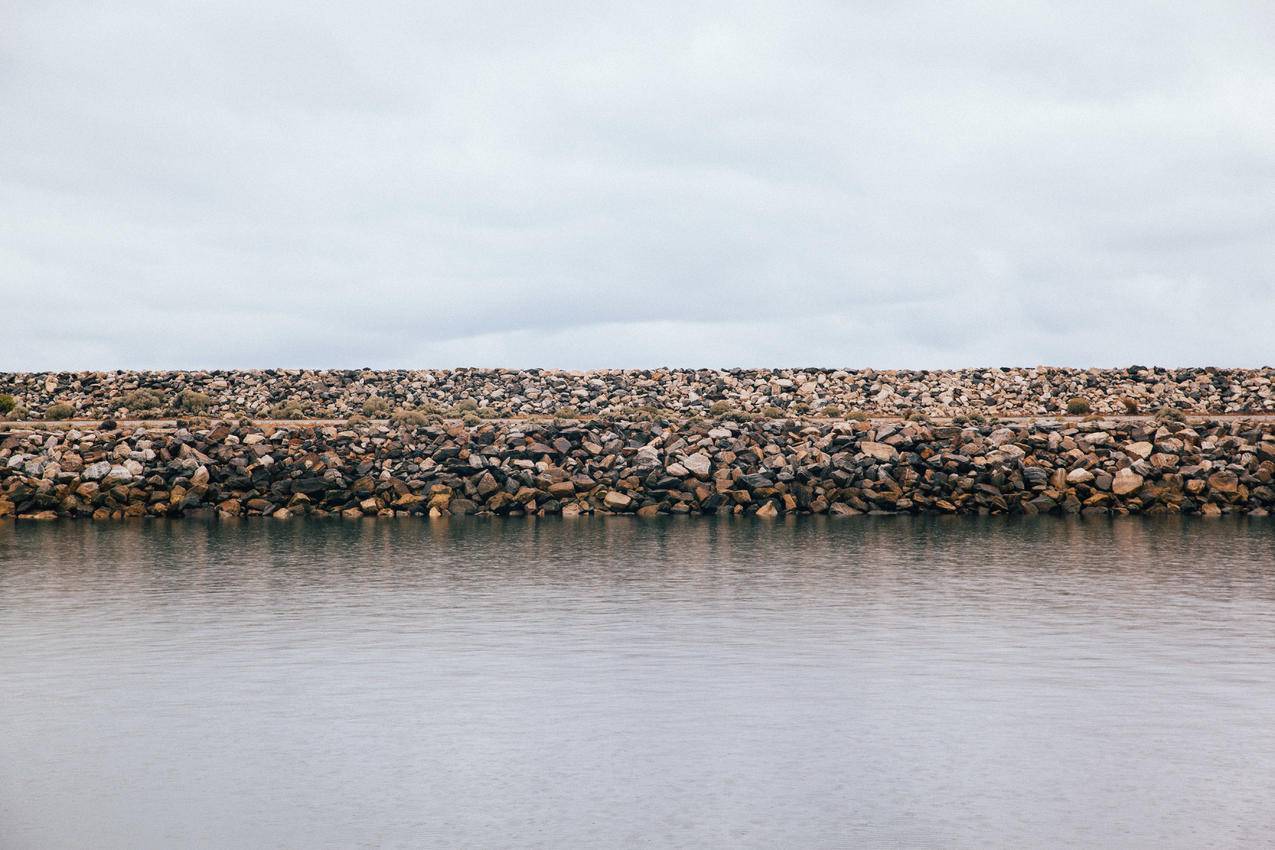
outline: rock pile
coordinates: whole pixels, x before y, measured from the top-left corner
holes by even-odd
[[[293,370],[35,373],[0,373],[0,395],[9,395],[27,418],[42,419],[54,404],[67,404],[73,418],[159,419],[183,412],[225,417],[343,419],[357,413],[383,419],[386,411],[401,408],[453,415],[470,411],[488,418],[630,415],[641,410],[674,417],[721,416],[730,413],[776,417],[839,416],[853,411],[876,416],[905,416],[912,412],[943,419],[961,415],[1042,416],[1062,414],[1072,399],[1082,399],[1094,414],[1152,413],[1164,405],[1202,414],[1275,412],[1275,369],[1147,368],[1134,366],[1126,369],[996,368],[947,371],[794,369],[754,370],[603,370],[587,372],[492,369],[418,370]]]
[[[493,422],[401,428],[382,424],[261,426],[225,423],[165,429],[102,427],[18,429],[0,435],[0,517],[39,518],[86,516],[101,519],[213,512],[223,516],[338,515],[348,517],[410,515],[746,514],[767,517],[798,513],[848,515],[885,513],[1022,514],[1267,514],[1275,505],[1275,423],[1242,420],[1182,422],[1040,420],[1009,425],[936,426],[923,423],[758,421],[726,419],[705,423],[610,419],[576,423]]]

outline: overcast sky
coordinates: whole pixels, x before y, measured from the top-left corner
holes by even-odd
[[[0,369],[276,366],[861,366],[1275,364],[1275,3],[1224,3],[577,2],[98,2],[0,1]]]

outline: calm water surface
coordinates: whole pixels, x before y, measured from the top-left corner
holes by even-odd
[[[278,522],[0,525],[0,848],[630,847],[1256,847],[1275,843],[1275,522],[914,520],[885,518],[764,524],[734,521]]]

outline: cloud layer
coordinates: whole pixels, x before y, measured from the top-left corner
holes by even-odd
[[[0,369],[250,366],[889,366],[1190,364],[1271,365],[1275,356],[1275,85],[1275,8],[1268,3],[1156,4],[429,3],[68,3],[10,2],[0,29],[0,289],[5,317]]]

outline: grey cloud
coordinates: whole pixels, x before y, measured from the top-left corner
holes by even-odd
[[[984,364],[1273,363],[1269,318],[1275,311],[1275,112],[1275,60],[1268,48],[1275,17],[1269,4],[831,4],[435,4],[172,4],[143,0],[121,4],[9,3],[0,36],[0,285],[5,323],[0,369],[305,365],[854,365],[934,367]]]

